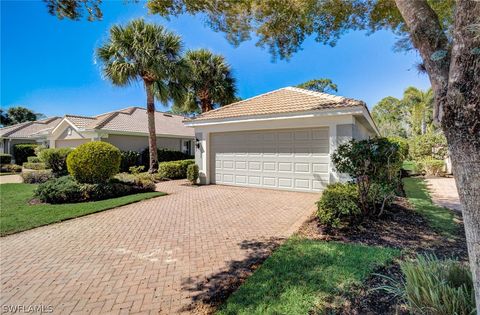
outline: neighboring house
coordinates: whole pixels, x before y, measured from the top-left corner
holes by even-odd
[[[52,148],[65,147],[76,147],[86,142],[93,141],[106,141],[125,151],[128,150],[141,151],[148,147],[148,129],[146,109],[135,107],[128,108],[91,117],[72,115],[51,118],[39,121],[16,125],[0,129],[0,137],[4,145],[3,149],[5,153],[12,153],[14,144],[21,143],[38,143]],[[164,148],[192,154],[194,134],[193,130],[184,126],[182,121],[185,117],[156,111],[155,118],[158,148]],[[43,130],[39,126],[44,126]]]
[[[364,102],[347,98],[291,87],[286,87],[210,111],[184,122],[186,126],[193,127],[195,131],[196,141],[195,157],[200,169],[200,178],[202,183],[211,183],[281,189],[299,191],[321,191],[328,184],[339,180],[338,174],[334,171],[330,155],[337,148],[338,144],[353,138],[362,139],[378,135],[378,131]]]

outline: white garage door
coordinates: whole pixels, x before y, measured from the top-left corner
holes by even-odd
[[[213,183],[221,184],[270,188],[303,191],[320,191],[329,183],[329,139],[328,127],[323,128],[293,129],[266,131],[218,133],[211,134],[211,178]]]

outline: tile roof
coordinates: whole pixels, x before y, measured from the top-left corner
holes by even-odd
[[[339,108],[362,106],[366,106],[364,102],[344,97],[327,94],[294,87],[286,87],[277,90],[234,103],[202,114],[194,118],[193,121],[202,120],[208,120],[240,117],[261,115],[301,112]]]
[[[130,107],[124,109],[90,117],[86,116],[70,115],[66,115],[63,117],[54,117],[33,122],[28,122],[2,128],[0,128],[0,137],[34,137],[40,133],[50,131],[62,120],[66,119],[80,130],[94,130],[111,131],[120,133],[124,132],[143,133],[148,134],[148,125],[146,109],[138,107]],[[159,135],[184,136],[189,137],[194,137],[194,129],[187,127],[183,124],[184,116],[160,112],[155,112],[156,133]]]
[[[30,122],[26,122],[2,128],[0,128],[0,137],[21,138],[34,138],[38,135],[47,132],[51,130],[61,121],[62,117],[51,117],[44,119]]]

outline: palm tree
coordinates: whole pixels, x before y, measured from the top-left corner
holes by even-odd
[[[182,112],[206,112],[211,110],[216,106],[222,106],[235,101],[236,88],[235,83],[230,66],[221,55],[216,55],[206,49],[199,49],[186,52],[185,60],[189,67],[188,92],[185,102],[175,109]]]
[[[403,100],[406,104],[410,110],[410,124],[412,128],[412,132],[415,134],[425,134],[427,130],[427,123],[431,125],[433,114],[433,104],[434,100],[433,93],[431,88],[425,91],[423,91],[414,87],[408,87],[404,92]]]
[[[150,173],[155,172],[158,168],[155,122],[155,98],[166,105],[169,100],[179,101],[183,98],[185,91],[182,84],[186,67],[181,57],[182,45],[181,38],[173,33],[168,31],[159,25],[146,23],[142,18],[130,22],[124,27],[120,25],[114,25],[110,30],[110,37],[106,43],[97,50],[97,55],[103,63],[102,72],[114,85],[125,86],[139,81],[143,82],[147,97],[147,108],[149,137]]]

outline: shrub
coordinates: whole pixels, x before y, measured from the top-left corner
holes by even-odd
[[[396,294],[404,298],[409,309],[415,314],[429,314],[448,315],[452,314],[467,315],[475,313],[475,302],[474,291],[471,273],[468,267],[454,260],[439,260],[433,256],[418,256],[415,261],[401,262],[401,269],[405,278],[404,282],[385,287],[386,290]]]
[[[439,160],[431,158],[427,158],[416,162],[417,166],[420,171],[421,172],[425,172],[426,175],[431,175],[438,176],[443,174],[444,172],[445,163],[443,160]]]
[[[136,193],[154,191],[156,186],[151,179],[128,174],[128,177],[113,178],[107,182],[97,183],[98,184],[78,183],[72,176],[65,176],[58,178],[51,179],[38,187],[35,193],[36,197],[43,201],[56,204],[63,203],[71,203],[89,201],[100,200],[118,197]]]
[[[99,141],[93,141],[81,145],[72,151],[67,157],[67,165],[68,171],[79,183],[98,183],[105,182],[119,171],[121,156],[120,150],[114,146],[108,143]]]
[[[176,151],[165,149],[157,149],[158,163],[165,162],[182,160],[191,159],[194,157],[192,156],[184,153],[180,151]],[[147,170],[149,167],[149,150],[147,147],[142,153],[141,157],[142,163],[145,167]]]
[[[441,133],[433,132],[429,132],[423,135],[419,135],[412,137],[409,141],[409,155],[411,159],[416,160],[421,160],[427,158],[445,159],[447,152],[447,142],[445,136]]]
[[[199,177],[199,169],[198,165],[194,164],[190,164],[187,168],[187,178],[192,184],[196,184]]]
[[[68,174],[67,167],[67,162],[66,164],[67,156],[74,150],[70,148],[50,148],[41,150],[38,154],[40,160],[46,164],[47,168],[51,169],[55,176],[60,177],[58,176],[63,176]]]
[[[38,186],[35,192],[35,196],[44,202],[53,203],[79,202],[83,200],[82,186],[70,176],[65,176],[56,178],[49,180]]]
[[[30,156],[27,158],[27,162],[30,163],[40,163],[44,161],[41,161],[39,157],[35,156]]]
[[[0,172],[10,172],[17,173],[22,171],[22,167],[18,165],[14,164],[1,164],[0,167]]]
[[[121,172],[125,172],[129,171],[130,168],[134,166],[138,166],[140,162],[140,153],[135,151],[121,151],[121,159],[120,170]]]
[[[161,178],[164,179],[177,179],[186,178],[187,174],[187,169],[188,165],[194,164],[194,160],[182,160],[178,161],[164,162],[160,163],[158,172]]]
[[[387,137],[387,140],[392,143],[394,143],[399,146],[399,151],[400,157],[402,161],[407,159],[408,158],[409,150],[409,146],[408,142],[405,138],[392,136],[393,137]]]
[[[12,159],[12,156],[9,154],[2,154],[4,153],[0,154],[0,164],[10,164]]]
[[[43,183],[55,177],[53,175],[51,171],[52,170],[37,170],[33,171],[23,172],[21,175],[23,179],[24,183],[34,184],[39,183]]]
[[[27,162],[27,158],[30,156],[35,156],[35,148],[39,145],[35,144],[15,144],[13,148],[13,155],[15,159],[15,163],[19,165],[21,165],[26,162]]]
[[[332,160],[338,172],[342,173],[346,173],[357,183],[358,189],[358,198],[360,206],[364,215],[376,214],[377,208],[373,206],[369,203],[369,196],[370,186],[374,183],[387,186],[394,185],[398,187],[400,184],[400,172],[404,158],[401,152],[400,145],[385,138],[375,138],[360,141],[352,140],[339,146],[332,156]],[[383,194],[384,198],[388,198],[389,194]]]
[[[358,203],[358,199],[357,188],[355,184],[347,183],[349,184],[335,183],[327,186],[317,204],[318,207],[317,216],[319,218],[320,222],[328,226],[338,227],[342,224],[352,223],[361,212]]]
[[[27,163],[23,163],[23,167],[27,169],[38,170],[43,170],[47,169],[45,163],[35,163],[25,162]]]
[[[135,174],[139,174],[146,168],[142,165],[138,165],[140,166],[133,166],[129,167],[129,172],[132,174],[137,175]]]

